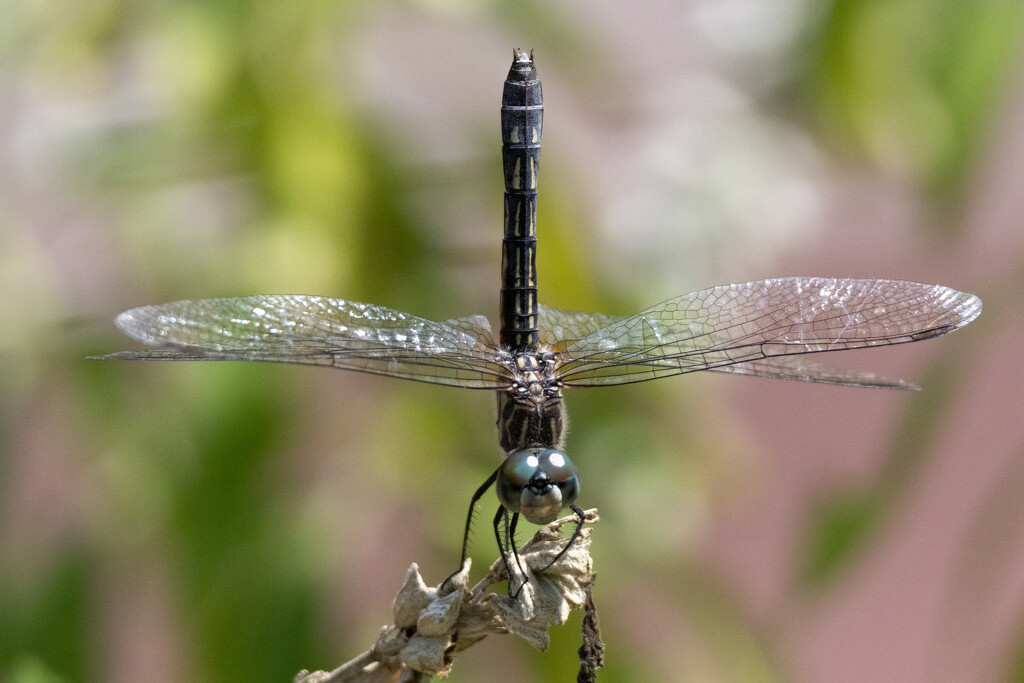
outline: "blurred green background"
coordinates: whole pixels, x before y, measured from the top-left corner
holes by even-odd
[[[551,306],[624,315],[676,294],[721,283],[784,275],[888,277],[938,282],[982,295],[986,312],[968,329],[936,342],[828,360],[900,376],[925,387],[915,395],[722,377],[698,377],[570,395],[569,451],[582,471],[582,505],[602,511],[594,542],[598,606],[608,650],[602,681],[1024,680],[1024,435],[1020,353],[1024,204],[1024,6],[1017,0],[630,2],[354,2],[40,0],[3,4],[0,34],[0,615],[0,681],[284,681],[301,669],[330,669],[370,647],[411,561],[435,584],[455,568],[468,496],[500,461],[492,395],[305,368],[231,364],[102,363],[85,358],[132,347],[111,324],[118,311],[150,302],[259,293],[319,294],[382,304],[435,319],[495,313],[502,209],[498,101],[514,47],[534,48],[547,102],[539,221],[541,300]],[[578,614],[543,655],[510,637],[487,639],[457,661],[453,681],[571,681],[580,631]],[[496,556],[487,523],[496,501],[487,496],[473,541],[477,573]]]

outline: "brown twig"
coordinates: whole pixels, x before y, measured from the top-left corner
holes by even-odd
[[[488,591],[489,586],[509,580],[505,564],[500,557],[492,564],[486,577],[473,586],[469,586],[469,559],[458,573],[434,589],[425,585],[415,562],[409,569],[404,584],[394,599],[394,625],[383,628],[371,649],[333,671],[301,672],[294,679],[295,683],[356,683],[411,682],[448,674],[457,654],[491,634],[514,633],[543,652],[550,644],[549,630],[551,626],[563,624],[572,610],[586,608],[587,615],[584,620],[584,643],[580,650],[582,678],[585,667],[591,681],[604,656],[591,593],[594,574],[589,552],[591,529],[587,527],[554,566],[546,567],[567,543],[560,531],[563,525],[576,523],[577,516],[567,516],[543,527],[518,552],[527,574],[526,581],[516,598]],[[587,525],[598,521],[597,510],[584,512]]]

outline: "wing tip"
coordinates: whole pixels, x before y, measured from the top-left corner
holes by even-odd
[[[979,296],[963,292],[959,293],[964,297],[959,307],[961,313],[962,319],[958,327],[965,326],[979,317],[983,309],[983,303]]]

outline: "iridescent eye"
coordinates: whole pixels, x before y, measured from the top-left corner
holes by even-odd
[[[579,478],[575,466],[563,452],[553,449],[518,450],[509,455],[499,471],[496,486],[499,499],[504,507],[514,513],[520,513],[535,524],[546,524],[556,519],[561,510],[574,502],[579,492]]]

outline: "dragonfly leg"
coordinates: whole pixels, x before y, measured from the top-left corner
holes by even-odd
[[[499,506],[493,521],[493,527],[499,551],[509,577],[509,584],[511,587],[512,579],[512,570],[509,564],[507,554],[506,540],[508,533],[508,510],[503,506]],[[502,524],[504,524],[504,534],[502,531]]]
[[[472,496],[468,511],[466,524],[464,530],[461,555],[458,569],[443,581],[441,585],[442,590],[447,585],[448,581],[461,571],[467,558],[468,552],[468,543],[476,504],[491,487],[494,483],[500,470],[500,468],[493,472],[475,492]]]
[[[517,525],[521,513],[513,513],[511,523],[508,533],[508,541],[517,567],[524,577],[524,582],[512,593],[511,588],[512,584],[510,579],[509,588],[510,590],[509,595],[513,598],[517,598],[520,591],[528,578],[528,574],[523,564],[519,554],[515,537]]]
[[[509,511],[502,505],[496,513],[493,524],[496,538],[504,565],[508,576],[508,583],[509,597],[515,599],[528,579],[528,574],[522,564],[515,542],[515,533],[520,513],[512,513],[510,518]],[[514,566],[524,576],[523,581],[517,588],[513,589],[515,582],[515,575],[512,570]],[[514,563],[510,564],[508,559],[509,553],[514,557]]]
[[[464,531],[461,555],[459,566],[460,570],[466,559],[468,554],[468,542],[476,504],[482,497],[493,485],[498,475],[500,468],[492,473],[478,489],[474,492],[469,506],[466,523]]]
[[[578,521],[574,530],[567,543],[551,561],[544,567],[540,571],[546,570],[555,564],[569,549],[580,536],[585,520],[585,516],[582,510],[574,504],[569,506],[577,516]]]
[[[511,520],[511,524],[506,528],[508,545],[511,550],[517,566],[521,571],[524,571],[521,559],[518,553],[516,538],[515,539],[518,520],[521,514],[517,513],[513,513]]]

